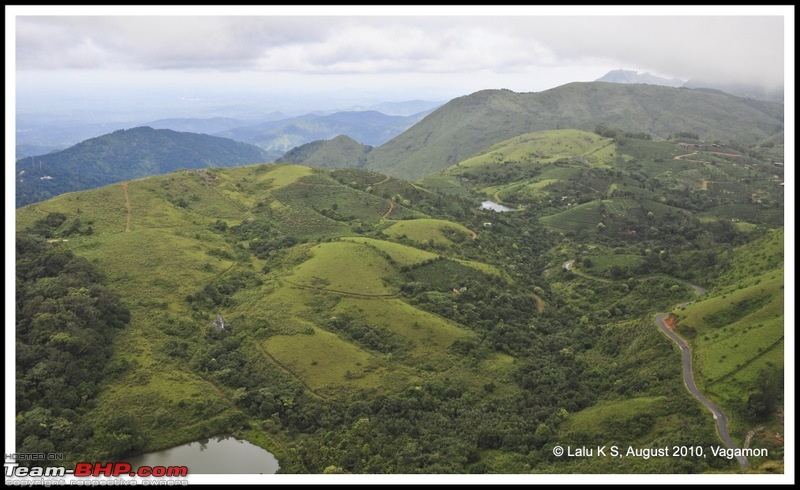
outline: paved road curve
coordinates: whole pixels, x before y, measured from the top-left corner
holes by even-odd
[[[664,320],[668,314],[666,313],[658,313],[655,318],[655,322],[662,331],[679,346],[682,355],[683,375],[685,385],[688,391],[699,401],[711,411],[716,422],[718,434],[728,448],[735,450],[739,448],[731,438],[728,431],[728,421],[726,415],[719,407],[704,396],[698,389],[695,383],[693,375],[691,353],[688,345],[685,341],[669,328],[665,325]],[[746,457],[741,455],[736,457],[740,465],[745,468],[749,468],[749,463]]]
[[[682,355],[683,377],[686,388],[695,398],[711,411],[716,422],[718,434],[728,448],[737,451],[738,447],[729,435],[727,417],[722,409],[701,394],[695,383],[693,374],[691,353],[688,344],[679,336],[665,325],[664,320],[669,313],[658,313],[655,318],[655,322],[662,331],[679,346]],[[689,287],[698,295],[702,296],[706,291],[701,287],[682,281],[678,281]],[[745,468],[749,468],[749,463],[746,457],[740,455],[736,457],[740,465]],[[575,260],[568,260],[561,265],[563,269],[569,271]],[[583,276],[605,282],[608,280],[587,276]],[[677,306],[680,307],[690,304],[692,302]],[[639,280],[651,278],[647,277]]]

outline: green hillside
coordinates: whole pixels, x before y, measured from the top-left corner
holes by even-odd
[[[462,390],[480,390],[487,403],[496,396],[481,388],[509,369],[504,363],[478,366],[453,346],[476,350],[482,342],[474,324],[469,327],[436,313],[426,298],[418,305],[415,296],[440,293],[425,284],[429,267],[441,258],[436,254],[379,238],[353,238],[366,227],[393,225],[384,214],[388,201],[305,167],[273,165],[179,172],[62,196],[18,209],[18,228],[42,234],[95,264],[131,310],[130,326],[118,332],[111,362],[115,374],[107,376],[86,424],[114,419],[115,414],[124,414],[137,439],[113,450],[118,455],[157,448],[251,424],[261,428],[260,414],[285,418],[286,429],[306,431],[297,411],[335,410],[366,394],[405,397],[409,389],[431,390],[450,379]],[[499,268],[455,255],[449,262],[471,272],[471,285],[491,287]],[[111,454],[100,435],[105,426],[97,426],[86,447],[87,454]],[[443,218],[440,222],[472,239],[464,226]],[[307,464],[286,454],[288,469]],[[512,383],[500,389],[505,396],[520,391]],[[397,204],[393,215],[416,212]],[[489,361],[496,355],[488,348],[478,358]],[[224,320],[223,330],[212,326],[218,313]],[[429,239],[438,239],[442,230],[434,225]],[[278,441],[288,440],[278,431],[269,436]],[[325,215],[331,209],[354,216]],[[428,242],[421,229],[414,233],[419,240]],[[344,240],[326,241],[335,236],[350,236]],[[313,199],[303,194],[311,188]],[[161,407],[153,419],[153,407]]]
[[[266,154],[257,147],[227,139],[200,134],[177,132],[163,129],[159,130],[145,127],[118,131],[85,141],[65,150],[38,156],[20,159],[16,163],[16,203],[18,207],[27,204],[44,200],[63,193],[99,187],[107,184],[185,169],[234,166],[266,162]]]
[[[782,407],[785,346],[783,249],[784,233],[782,228],[771,231],[761,238],[734,250],[730,269],[721,275],[715,288],[704,298],[678,311],[678,328],[691,338],[698,384],[734,414],[735,425],[741,429],[749,422],[754,421],[762,423],[760,438],[766,437],[763,427],[780,428],[780,423],[775,411]]]
[[[646,132],[663,139],[682,131],[697,133],[704,140],[737,141],[747,144],[754,144],[783,131],[782,109],[779,103],[750,104],[748,100],[722,93],[648,85],[626,85],[598,82],[572,83],[537,93],[516,93],[506,90],[486,90],[452,100],[429,115],[403,133],[372,151],[368,158],[368,168],[406,179],[416,180],[468,159],[494,144],[525,133],[551,129],[572,128],[591,130],[600,124],[635,133]]]
[[[340,135],[332,139],[316,141],[293,148],[275,161],[279,163],[292,163],[327,169],[354,167],[363,167],[366,162],[366,156],[373,147],[361,144],[346,135]]]
[[[384,233],[396,238],[404,237],[414,242],[420,243],[427,242],[434,244],[446,245],[451,244],[455,241],[462,241],[473,236],[473,232],[459,224],[440,220],[430,219],[417,219],[413,220],[405,220],[394,223],[383,231]]]
[[[513,208],[536,212],[547,226],[570,237],[591,236],[644,244],[646,248],[682,242],[681,236],[696,237],[709,232],[727,234],[727,240],[754,233],[759,225],[781,226],[783,222],[783,204],[782,169],[773,163],[782,159],[782,147],[767,146],[743,147],[735,143],[721,144],[682,139],[655,141],[648,139],[646,134],[627,134],[618,128],[598,127],[597,132],[613,134],[613,138],[576,130],[557,130],[528,133],[496,144],[480,154],[422,180],[423,185],[453,195],[478,195]],[[633,265],[635,269],[646,269],[654,264]],[[641,256],[643,250],[634,248],[629,252]]]
[[[542,163],[550,163],[561,159],[578,158],[585,158],[589,163],[598,164],[611,164],[615,148],[611,138],[605,138],[590,132],[566,129],[527,133],[498,143],[477,155],[460,162],[459,168],[455,173],[463,172],[463,168],[497,164],[512,161],[536,161]]]

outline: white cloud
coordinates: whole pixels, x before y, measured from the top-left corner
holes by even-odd
[[[361,25],[345,29],[332,29],[327,38],[314,42],[298,42],[268,47],[254,65],[259,69],[269,71],[289,71],[332,74],[341,73],[463,73],[479,71],[497,71],[520,70],[524,71],[537,64],[553,64],[556,58],[552,52],[536,42],[524,42],[520,39],[486,29],[469,26],[436,30],[426,30],[411,23],[403,23],[379,26]]]
[[[532,71],[538,66],[580,64],[593,57],[675,76],[726,79],[734,78],[746,81],[783,79],[783,18],[775,16],[696,16],[512,17],[356,17],[128,17],[112,17],[18,17],[17,22],[17,60],[19,69],[97,68],[258,70],[309,73],[441,72],[446,73]]]
[[[424,98],[423,88],[434,97],[453,97],[485,88],[508,88],[519,91],[538,91],[573,81],[591,81],[616,68],[635,69],[667,77],[771,85],[779,84],[784,78],[784,48],[783,16],[725,16],[726,9],[715,9],[702,15],[531,15],[529,9],[518,15],[492,15],[505,9],[485,9],[486,15],[443,15],[461,10],[446,9],[433,16],[292,15],[94,16],[24,16],[16,18],[16,66],[19,91],[35,100],[38,90],[85,90],[86,85],[113,86],[133,92],[161,88],[174,91],[267,90],[271,93],[342,90],[393,90]],[[585,14],[590,8],[570,10]],[[793,40],[793,28],[785,34]],[[65,87],[53,87],[52,79]]]

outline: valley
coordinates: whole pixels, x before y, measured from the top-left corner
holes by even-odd
[[[578,105],[594,91],[621,97],[634,88],[574,83],[552,93],[526,94],[486,91],[449,102],[386,144],[371,149],[343,137],[294,149],[283,162],[165,168],[150,175],[131,175],[21,206],[16,210],[19,338],[25,369],[18,370],[18,442],[23,448],[47,443],[63,449],[71,461],[134,456],[224,434],[249,441],[274,453],[282,473],[777,473],[783,472],[784,266],[783,144],[772,139],[783,129],[775,107],[731,101],[753,121],[752,133],[721,115],[712,128],[700,109],[681,119],[669,112],[656,125],[636,120],[583,117]],[[44,373],[58,372],[63,351],[81,357],[65,320],[108,304],[80,281],[91,276],[115,293],[129,315],[108,329],[107,354],[90,387],[68,387],[76,396],[40,402],[33,395]],[[684,387],[680,350],[652,320],[658,312],[672,313],[674,329],[690,346],[696,387],[728,416],[730,438],[738,447],[765,448],[768,455],[749,458],[749,468],[727,457],[583,458],[557,455],[556,447],[619,445],[637,447],[724,446],[708,411]],[[625,108],[664,100],[682,107],[705,104],[694,90],[642,86]],[[539,128],[538,115],[557,106],[565,129]],[[480,129],[477,114],[491,114],[495,132]],[[700,140],[690,119],[708,124]],[[80,267],[59,256],[83,259]],[[712,94],[717,105],[728,95]],[[35,357],[42,344],[48,357]]]

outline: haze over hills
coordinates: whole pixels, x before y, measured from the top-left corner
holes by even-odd
[[[610,71],[602,77],[597,79],[598,82],[606,82],[628,84],[644,84],[659,85],[673,87],[680,87],[684,85],[685,81],[680,79],[669,79],[656,76],[646,72],[640,73],[635,70],[628,70],[620,69]]]
[[[410,101],[389,102],[363,107],[352,107],[345,110],[321,110],[298,115],[288,115],[278,111],[258,110],[250,106],[246,111],[235,108],[221,107],[196,111],[199,115],[153,119],[149,119],[130,112],[114,116],[100,112],[91,112],[72,114],[23,113],[16,116],[16,158],[39,155],[68,148],[84,140],[103,135],[116,130],[144,126],[160,129],[217,135],[245,142],[260,141],[274,158],[293,147],[318,139],[328,139],[340,134],[348,134],[366,144],[377,145],[389,140],[414,123],[441,103],[421,100]],[[207,116],[214,112],[225,116]],[[313,125],[309,121],[323,118]],[[377,116],[374,111],[382,113],[385,117]],[[270,124],[283,120],[285,124]],[[287,134],[280,133],[282,125]],[[217,134],[233,130],[230,134]],[[191,112],[183,109],[180,114]]]
[[[699,79],[691,79],[687,81],[677,78],[669,79],[656,76],[646,72],[640,73],[634,70],[617,69],[611,71],[595,81],[628,84],[646,84],[697,89],[715,89],[735,96],[778,101],[784,101],[784,91],[783,86],[768,88],[761,85],[756,85],[740,83],[730,83],[710,82]]]
[[[276,157],[295,147],[320,139],[330,139],[343,133],[362,144],[376,146],[386,142],[404,131],[424,117],[426,113],[420,113],[410,116],[391,116],[375,111],[348,111],[325,115],[309,114],[287,119],[230,129],[215,134],[258,146]]]
[[[40,155],[65,149],[87,139],[103,135],[118,130],[132,127],[130,123],[124,121],[102,122],[77,120],[68,116],[56,116],[48,114],[17,114],[16,119],[15,150],[16,158]]]
[[[174,131],[199,133],[212,135],[227,130],[252,124],[252,121],[241,119],[221,117],[216,117],[212,118],[171,118],[155,120],[144,125],[156,129],[169,129]],[[285,114],[275,112],[258,118],[260,122],[271,121],[288,118]]]
[[[364,110],[368,110],[377,111],[389,115],[408,116],[412,116],[416,114],[428,113],[445,103],[441,101],[415,100],[395,102],[385,102],[361,108],[350,108],[349,111]]]
[[[164,173],[183,168],[198,168],[236,166],[267,161],[266,152],[254,146],[220,137],[145,127],[114,131],[115,132],[85,141],[65,150],[39,156],[20,159],[16,163],[16,205],[21,206],[67,192],[97,187],[118,181]]]
[[[713,83],[700,80],[690,79],[682,86],[686,88],[710,88],[718,90],[741,97],[760,99],[775,101],[784,101],[784,88],[782,84],[777,87],[769,88],[761,86],[741,83],[737,84],[733,83]]]

